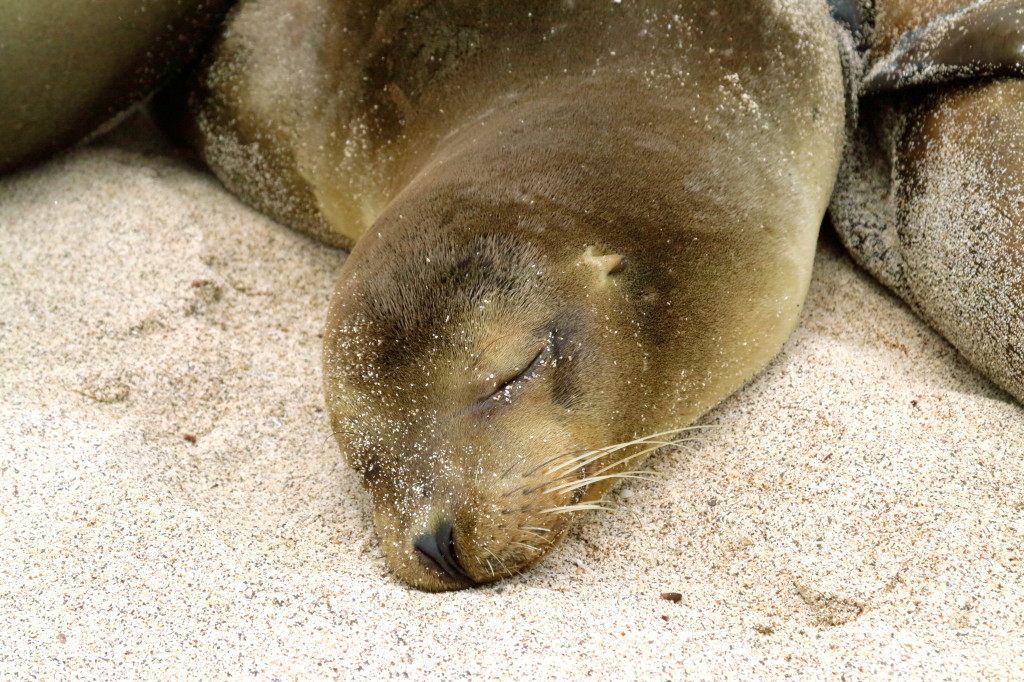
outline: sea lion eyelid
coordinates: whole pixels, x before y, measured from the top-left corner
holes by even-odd
[[[529,362],[520,371],[497,384],[495,388],[480,400],[481,403],[488,401],[504,394],[509,388],[522,381],[531,377],[535,374],[544,357],[553,351],[553,334],[549,334],[544,345],[540,348]]]

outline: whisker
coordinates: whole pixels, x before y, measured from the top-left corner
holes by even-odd
[[[638,445],[643,445],[654,444],[654,447],[646,452],[663,447],[676,444],[679,441],[644,441],[640,443],[635,442],[616,446],[606,451],[586,460],[579,462],[577,468],[583,468],[594,462],[599,460],[610,454],[626,448]]]
[[[342,431],[336,431],[328,434],[324,437],[321,447],[321,451],[328,446],[328,440],[335,437],[339,434],[344,432]]]
[[[642,443],[635,442],[618,446],[612,446],[612,449],[603,452],[599,451],[591,451],[592,457],[580,461],[575,468],[561,475],[547,480],[529,489],[525,486],[506,492],[503,496],[508,496],[516,492],[523,491],[525,495],[531,494],[547,485],[571,477],[579,470],[617,450],[636,445],[653,443],[652,447],[646,448],[638,452],[610,463],[593,474],[598,475],[611,469],[663,447],[679,445],[683,443],[696,441],[696,438],[682,438],[669,441],[646,441]]]
[[[541,488],[552,483],[568,478],[576,474],[576,472],[584,468],[590,464],[601,459],[611,453],[628,446],[623,446],[623,448],[616,448],[610,451],[596,454],[591,458],[582,461],[573,469],[559,476],[547,480],[525,491],[524,487],[505,493],[506,496],[523,489],[525,494],[531,494]],[[665,446],[674,445],[694,439],[686,439],[677,441],[649,441],[655,443],[654,447],[642,451],[631,456],[619,459],[594,474],[602,473],[613,467],[647,453]]]
[[[529,477],[544,467],[564,458],[573,457],[573,459],[561,463],[549,473],[554,473],[563,469],[567,466],[572,467],[579,461],[597,453],[607,453],[632,445],[641,443],[664,435],[675,434],[704,429],[721,428],[721,425],[712,425],[692,425],[650,434],[631,441],[611,444],[600,448],[582,448],[558,454],[539,464],[522,474],[523,477]],[[519,463],[517,461],[502,474],[502,478],[507,477]],[[677,439],[672,441],[665,441],[669,444],[675,444],[693,439]]]
[[[667,446],[679,445],[683,443],[696,441],[698,439],[692,438],[687,438],[655,445],[649,448],[646,448],[609,464],[594,473],[594,475],[598,475],[615,467],[626,463],[639,457]]]
[[[538,513],[545,513],[560,514],[571,513],[580,511],[613,510],[616,506],[602,500],[601,501],[554,507],[538,510]]]
[[[577,456],[560,463],[548,470],[547,474],[553,474],[563,470],[572,470],[583,466],[582,462],[602,457],[609,453],[614,451],[618,444],[614,444],[601,448],[588,450],[583,452]]]
[[[567,466],[582,466],[579,462],[589,456],[600,453],[609,454],[633,445],[647,444],[655,442],[653,439],[663,436],[681,433],[706,428],[717,428],[717,425],[692,425],[687,427],[673,429],[650,434],[633,440],[614,444],[591,450],[569,461],[562,463],[551,469],[549,473],[555,473],[563,469]],[[675,439],[671,441],[662,441],[666,444],[674,444],[682,439]],[[600,456],[594,458],[600,459]]]
[[[587,451],[586,447],[580,449],[566,452],[555,456],[543,462],[532,469],[524,473],[522,477],[527,477],[535,473],[544,466],[564,457]]]
[[[607,447],[614,448],[610,450],[602,449],[585,451],[579,456],[547,472],[548,478],[539,484],[527,489],[526,485],[516,489],[504,493],[503,498],[520,491],[528,495],[549,484],[574,475],[576,471],[584,467],[593,461],[600,459],[617,449],[615,445]],[[569,469],[559,476],[550,477],[551,475],[564,469],[566,465],[571,465]]]
[[[321,449],[326,448],[328,439],[335,438],[339,435],[343,434],[351,437],[358,438],[361,432],[356,429],[343,428],[332,432],[328,434],[324,437]]]
[[[622,443],[619,445],[629,445],[636,444],[656,438],[669,435],[707,428],[718,428],[718,425],[692,425],[682,428],[675,428],[655,433],[640,437],[632,441]]]
[[[488,553],[495,559],[496,559],[503,568],[506,574],[512,574],[504,563],[498,555],[497,555],[486,546],[482,548]]]
[[[603,467],[590,476],[545,490],[546,493],[568,492],[602,480],[619,477],[648,480],[652,478],[657,478],[662,475],[658,472],[643,470],[630,471],[617,474],[604,474],[614,468],[618,467],[663,447],[675,445],[696,440],[691,438],[669,441],[646,441],[656,443],[652,446],[641,450],[633,454],[614,461]],[[566,474],[535,488],[536,490],[565,478],[573,472]],[[586,461],[581,467],[591,463]]]
[[[522,547],[534,553],[538,553],[542,551],[539,548],[529,544],[517,541],[513,541],[508,544],[512,545]]]
[[[617,478],[630,479],[640,479],[647,480],[651,478],[656,478],[660,475],[656,472],[650,471],[639,470],[615,474],[607,474],[599,476],[592,476],[558,486],[544,492],[549,493],[566,492],[590,485],[599,481]]]
[[[553,545],[553,540],[549,537],[547,537],[537,532],[530,530],[521,527],[519,530],[523,530],[531,536],[536,538],[543,543],[547,545]]]

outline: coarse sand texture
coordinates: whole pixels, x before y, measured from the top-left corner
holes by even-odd
[[[660,477],[618,490],[616,511],[589,515],[535,571],[495,585],[447,594],[418,593],[389,578],[372,532],[369,499],[331,441],[320,389],[320,336],[330,290],[344,257],[245,208],[208,176],[171,156],[138,125],[38,168],[0,179],[0,606],[0,679],[357,679],[557,679],[1024,679],[1024,411],[960,359],[954,350],[850,262],[827,232],[820,243],[814,279],[800,326],[778,359],[751,384],[701,421],[717,426],[683,449],[658,455],[648,464]]]

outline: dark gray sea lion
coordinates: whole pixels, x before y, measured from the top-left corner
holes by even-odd
[[[101,2],[38,0],[10,0],[0,4],[0,172],[38,160],[85,137],[157,88],[175,71],[202,52],[232,0],[105,0]]]
[[[731,2],[362,2],[272,0],[239,5],[191,99],[192,135],[206,160],[230,188],[261,210],[322,239],[352,247],[331,305],[324,350],[326,396],[339,445],[371,490],[384,554],[400,579],[429,590],[452,589],[516,574],[533,564],[563,535],[574,512],[599,506],[602,494],[633,469],[638,458],[737,389],[774,356],[796,322],[808,285],[816,237],[836,173],[844,126],[843,79],[835,31],[824,3],[735,0]]]
[[[877,3],[869,54],[881,55],[870,63],[859,107],[861,115],[846,152],[831,207],[834,225],[855,259],[902,298],[961,351],[967,359],[1015,397],[1024,402],[1024,84],[1021,57],[1024,52],[1024,1],[995,0],[961,7],[963,3],[920,0],[891,0]]]

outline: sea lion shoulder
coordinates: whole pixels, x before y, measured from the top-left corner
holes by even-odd
[[[34,0],[30,2],[7,2],[0,6],[0,46],[4,63],[0,71],[0,173],[33,163],[112,125],[117,119],[202,53],[231,4],[231,0],[159,0],[142,4],[131,0],[108,0],[99,3]]]

